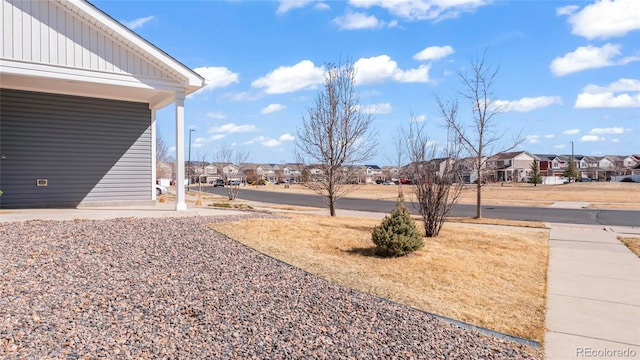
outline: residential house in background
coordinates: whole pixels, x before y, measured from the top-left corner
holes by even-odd
[[[302,175],[301,164],[286,163],[282,168],[281,175],[278,180],[280,182],[293,183],[302,182]]]
[[[476,163],[476,157],[468,157],[457,160],[455,165],[458,172],[460,178],[463,183],[475,183],[478,177],[478,173]],[[493,178],[493,174],[488,174],[484,171],[484,177],[483,181],[486,181],[489,177]],[[483,158],[482,166],[481,170],[486,170],[486,158]]]
[[[156,178],[158,182],[159,180],[160,185],[166,186],[170,185],[172,179],[175,179],[175,163],[171,162],[158,162],[156,165]]]
[[[543,176],[561,176],[566,170],[569,166],[570,156],[568,157],[563,155],[549,154],[534,154],[539,160],[539,165],[540,171]]]
[[[280,169],[279,165],[275,164],[259,164],[249,163],[243,165],[241,170],[248,183],[252,183],[261,180],[265,180],[269,182],[274,184],[278,182],[278,178],[277,173]]]
[[[309,164],[303,171],[303,175],[302,173],[303,180],[304,182],[304,178],[307,176],[309,181],[323,181],[325,177],[324,165],[320,164]],[[306,172],[307,174],[304,173]]]
[[[507,181],[505,182],[515,181],[519,182],[531,176],[531,168],[534,160],[540,160],[538,157],[525,151],[519,151],[515,152],[505,152],[499,153],[491,157],[487,161],[487,169],[493,176],[493,181]]]
[[[638,154],[633,154],[635,155],[631,155],[624,157],[623,162],[623,167],[626,168],[633,168],[637,165],[640,164],[640,155]]]
[[[377,165],[364,165],[365,181],[365,183],[375,183],[376,180],[384,180],[384,175],[382,169],[382,168]]]
[[[383,180],[390,180],[395,182],[400,180],[400,169],[396,166],[383,166],[381,167],[383,178]]]

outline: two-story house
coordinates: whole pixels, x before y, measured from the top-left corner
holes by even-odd
[[[499,153],[491,157],[487,161],[487,168],[492,174],[495,181],[520,181],[531,176],[533,160],[540,160],[538,157],[525,151],[518,151],[516,152],[505,152]]]
[[[383,176],[383,180],[399,181],[400,179],[400,169],[396,166],[382,166],[381,168]]]
[[[377,165],[364,165],[365,181],[365,183],[373,183],[377,180],[384,180],[384,175],[382,169],[382,168]]]
[[[302,172],[300,164],[285,164],[281,169],[280,175],[278,181],[281,182],[292,183],[296,183],[302,181]]]

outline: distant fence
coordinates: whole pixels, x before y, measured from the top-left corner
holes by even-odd
[[[611,176],[611,181],[614,182],[619,182],[623,180],[625,178],[631,178],[634,182],[639,183],[640,183],[640,174],[636,174],[634,175]]]
[[[563,184],[564,183],[568,181],[568,178],[564,177],[554,176],[543,176],[542,179],[542,184],[549,185]]]

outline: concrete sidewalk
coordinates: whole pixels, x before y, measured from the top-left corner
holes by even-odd
[[[246,212],[237,210],[224,209],[202,206],[196,206],[192,203],[187,203],[188,209],[185,211],[175,211],[175,202],[159,203],[155,205],[147,206],[92,207],[76,208],[53,208],[31,209],[12,209],[0,210],[0,223],[7,222],[37,220],[63,220],[86,219],[98,220],[113,219],[123,217],[175,217],[198,216],[217,216],[246,214]]]
[[[551,227],[549,244],[550,250],[547,296],[546,333],[544,347],[547,359],[578,359],[582,358],[597,359],[640,359],[640,260],[617,239],[618,233],[626,232],[640,237],[639,229],[561,224],[547,224]]]

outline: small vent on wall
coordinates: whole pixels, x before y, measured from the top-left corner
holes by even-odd
[[[48,179],[37,179],[37,186],[39,187],[48,186]]]

